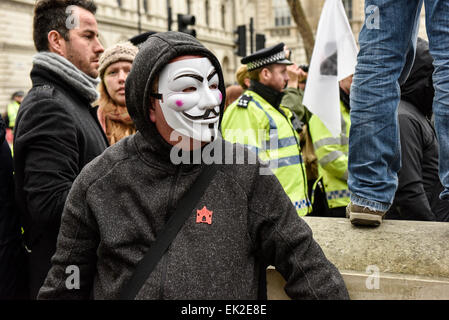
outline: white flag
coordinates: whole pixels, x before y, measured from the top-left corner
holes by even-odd
[[[319,118],[334,136],[339,136],[341,132],[341,125],[339,87],[338,82],[354,73],[357,60],[357,47],[341,0],[326,0],[323,8],[318,26],[315,44],[309,69],[308,77],[304,95],[303,104],[313,113]]]

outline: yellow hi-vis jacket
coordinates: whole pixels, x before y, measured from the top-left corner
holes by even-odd
[[[9,127],[10,128],[14,128],[16,119],[20,105],[18,102],[14,101],[7,105],[7,112],[9,120],[9,123],[7,124]]]
[[[248,89],[242,96],[227,107],[221,125],[222,135],[224,139],[232,143],[241,143],[257,154],[262,161],[268,162],[272,171],[278,179],[287,194],[290,198],[297,211],[298,215],[304,216],[313,209],[307,195],[307,180],[305,166],[301,154],[299,143],[299,135],[293,128],[291,121],[292,113],[288,108],[279,106],[285,116],[259,95]]]
[[[309,121],[309,130],[310,134],[318,161],[318,170],[319,176],[318,181],[322,178],[329,208],[333,208],[347,206],[350,200],[350,195],[347,184],[348,174],[348,158],[349,144],[350,116],[349,112],[342,102],[340,102],[341,120],[341,133],[339,137],[334,137],[319,118],[313,114]]]

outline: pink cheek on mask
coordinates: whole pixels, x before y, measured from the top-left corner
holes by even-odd
[[[182,107],[184,104],[184,102],[180,100],[178,100],[175,102],[178,107]]]
[[[219,94],[219,101],[220,105],[223,99],[223,96],[221,92]]]

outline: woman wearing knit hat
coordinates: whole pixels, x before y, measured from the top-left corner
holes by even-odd
[[[115,45],[104,52],[100,59],[99,73],[101,81],[99,85],[100,98],[98,101],[98,118],[111,146],[119,140],[136,132],[134,124],[128,113],[126,106],[125,91],[125,81],[131,69],[132,63],[139,49],[130,43],[121,43]]]

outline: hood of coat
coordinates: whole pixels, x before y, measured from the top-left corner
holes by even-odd
[[[401,87],[401,98],[417,107],[423,114],[429,117],[432,115],[432,107],[434,95],[434,90],[432,76],[434,70],[433,63],[433,59],[429,51],[429,47],[428,42],[418,37],[415,59],[412,69],[406,81]]]
[[[150,119],[150,95],[153,82],[157,77],[165,66],[174,58],[185,55],[196,55],[203,56],[209,59],[216,70],[219,78],[219,89],[223,97],[220,107],[220,124],[223,114],[226,95],[223,74],[219,61],[212,52],[205,47],[195,38],[187,34],[178,32],[171,31],[153,34],[141,45],[138,53],[133,63],[132,69],[127,78],[125,87],[126,103],[128,111],[136,126],[145,139],[156,148],[158,152],[169,153],[172,147],[161,137],[154,124]]]

